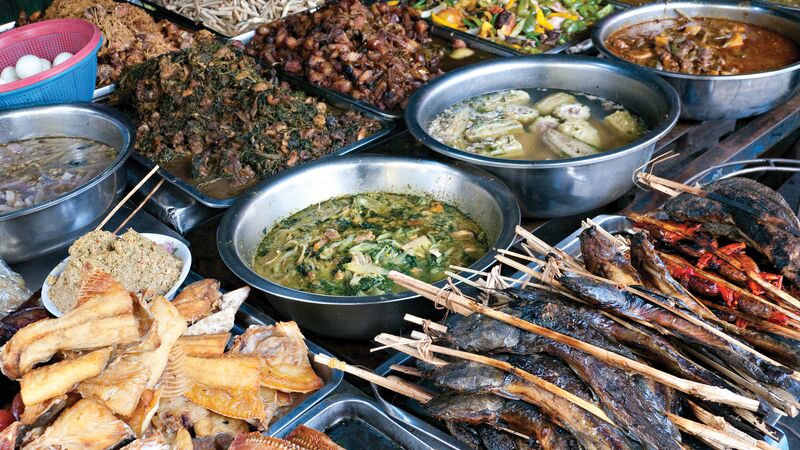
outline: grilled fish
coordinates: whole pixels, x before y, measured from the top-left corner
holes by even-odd
[[[618,250],[614,243],[600,232],[596,226],[591,226],[583,231],[579,236],[583,260],[586,267],[591,273],[625,285],[639,285],[643,284],[639,275],[631,264],[629,257]]]
[[[689,343],[701,346],[736,368],[743,371],[755,379],[766,384],[779,387],[789,392],[796,398],[800,398],[800,383],[791,376],[793,372],[784,366],[776,365],[729,343],[710,331],[625,290],[620,290],[616,285],[576,274],[567,273],[559,279],[562,285],[579,297],[603,309],[608,309],[631,319],[644,320],[662,327]],[[649,294],[665,301],[666,299],[655,293]]]
[[[714,317],[712,313],[692,296],[686,288],[673,278],[666,266],[656,252],[654,247],[643,231],[635,234],[631,237],[631,257],[632,263],[644,280],[644,285],[660,292],[680,302],[680,306],[706,318]]]
[[[56,421],[45,430],[43,434],[24,447],[29,450],[59,448],[96,450],[104,450],[115,446],[133,435],[131,429],[122,421],[116,418],[110,410],[97,401],[86,399],[82,399],[62,413]]]
[[[705,191],[721,196],[738,203],[741,207],[684,193],[667,201],[664,209],[674,220],[702,222],[704,227],[717,234],[743,238],[754,248],[769,259],[772,263],[785,277],[796,285],[800,285],[800,222],[792,210],[780,194],[755,181],[744,178],[730,178],[713,182],[704,187]]]

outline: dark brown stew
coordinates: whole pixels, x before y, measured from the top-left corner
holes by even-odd
[[[678,19],[663,19],[644,22],[617,31],[608,38],[606,45],[612,53],[630,62],[666,71],[688,74],[721,75],[746,74],[775,70],[792,64],[800,60],[800,49],[794,41],[774,31],[763,27],[729,20],[699,17],[690,19],[682,17]]]

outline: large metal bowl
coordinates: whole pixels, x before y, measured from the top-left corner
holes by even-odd
[[[800,61],[794,64],[777,70],[741,75],[692,75],[669,72],[641,66],[668,81],[677,91],[682,103],[681,118],[699,120],[734,119],[748,117],[765,112],[782,103],[796,93],[800,76]],[[652,4],[627,10],[606,18],[593,29],[592,37],[593,45],[609,59],[627,64],[631,64],[613,54],[605,45],[609,36],[620,29],[639,23],[652,20],[678,17],[677,9],[691,16],[734,20],[771,29],[800,43],[800,22],[793,16],[776,10],[745,3],[677,1],[673,2]]]
[[[80,103],[19,109],[0,112],[0,143],[39,137],[77,137],[95,140],[116,148],[119,153],[109,167],[80,187],[56,198],[27,208],[0,214],[0,257],[10,263],[18,263],[36,258],[67,246],[81,235],[92,229],[113,206],[118,192],[126,183],[124,171],[120,169],[132,150],[134,141],[133,127],[124,116],[110,107],[89,103]]]
[[[407,125],[412,135],[434,151],[481,167],[495,174],[510,187],[517,197],[524,216],[538,218],[561,217],[583,213],[611,202],[629,190],[633,186],[632,175],[635,170],[649,161],[657,141],[675,125],[679,114],[679,100],[674,90],[662,79],[630,64],[624,65],[590,57],[559,55],[538,55],[534,57],[506,58],[478,64],[454,71],[437,78],[416,92],[409,101],[405,116]],[[462,151],[441,143],[427,133],[428,124],[442,111],[460,101],[476,96],[502,90],[532,88],[564,89],[599,96],[623,105],[646,121],[651,131],[634,143],[593,156],[561,160],[531,161],[490,158]]]
[[[400,330],[405,312],[426,316],[432,310],[430,302],[410,292],[397,293],[378,296],[350,297],[315,294],[287,288],[265,279],[251,269],[255,250],[265,234],[281,220],[307,207],[335,197],[367,192],[423,193],[455,206],[468,215],[486,232],[492,247],[506,249],[511,245],[520,219],[519,208],[510,190],[490,174],[464,164],[447,165],[439,162],[385,156],[365,156],[330,159],[309,163],[283,173],[266,181],[227,211],[220,224],[217,235],[219,253],[227,266],[242,280],[266,293],[270,302],[280,313],[293,319],[302,327],[323,335],[355,339],[370,338],[381,332]],[[482,271],[492,264],[495,254],[491,252],[470,267]]]

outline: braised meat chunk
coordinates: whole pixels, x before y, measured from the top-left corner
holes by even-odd
[[[386,110],[396,110],[404,107],[409,96],[424,83],[441,74],[439,63],[444,51],[430,48],[431,38],[428,24],[420,16],[418,11],[407,5],[391,5],[379,2],[366,6],[358,0],[345,0],[325,6],[314,12],[303,13],[259,27],[255,36],[246,49],[247,54],[279,66],[287,72],[304,77],[310,82],[351,96]]]

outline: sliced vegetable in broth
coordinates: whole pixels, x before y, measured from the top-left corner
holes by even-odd
[[[427,282],[434,282],[445,278],[444,272],[451,265],[468,266],[483,256],[489,250],[486,235],[474,221],[454,207],[426,196],[383,193],[366,193],[335,198],[307,208],[283,220],[268,232],[257,248],[253,263],[254,270],[263,277],[285,287],[320,294],[346,296],[376,295],[403,290],[386,277],[390,270],[395,270]]]
[[[455,104],[435,117],[429,126],[428,133],[440,142],[463,151],[489,157],[523,160],[547,160],[583,157],[614,149],[635,141],[647,132],[647,128],[643,121],[621,106],[607,100],[585,94],[551,89],[533,89],[529,90],[506,90],[474,97]]]

